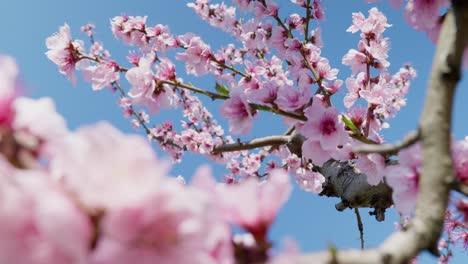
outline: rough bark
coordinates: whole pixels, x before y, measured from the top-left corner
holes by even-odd
[[[330,197],[338,197],[342,201],[335,205],[337,210],[342,211],[347,208],[374,208],[374,211],[370,213],[375,216],[378,221],[383,221],[385,218],[385,210],[392,205],[392,189],[384,182],[374,186],[368,184],[366,175],[358,172],[351,162],[341,162],[333,160],[329,160],[318,170],[325,176],[326,180],[323,186],[323,191],[319,194]]]

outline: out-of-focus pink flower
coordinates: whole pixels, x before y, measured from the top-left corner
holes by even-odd
[[[51,98],[30,99],[30,98],[21,97],[14,101],[14,110],[16,114],[12,127],[14,128],[17,134],[21,133],[22,137],[22,140],[33,140],[29,142],[37,142],[41,144],[40,148],[41,154],[51,155],[52,153],[59,143],[68,132],[64,118],[56,112],[55,105]]]
[[[70,30],[69,26],[65,23],[64,26],[60,27],[59,31],[46,39],[46,45],[49,50],[46,53],[47,57],[54,63],[59,67],[59,72],[65,75],[74,84],[76,84],[76,80],[75,67],[80,59],[80,55],[84,50],[84,44],[81,40],[77,40],[72,42]]]
[[[64,140],[59,153],[51,158],[50,165],[53,176],[63,182],[65,188],[76,195],[84,206],[91,208],[104,209],[124,206],[139,202],[149,194],[156,190],[161,179],[167,172],[169,164],[157,160],[153,151],[145,139],[137,136],[125,135],[107,123],[98,123],[97,125],[82,128],[75,132],[68,135]]]
[[[236,134],[248,134],[252,127],[253,123],[253,117],[256,113],[254,109],[251,108],[247,101],[245,93],[240,88],[236,87],[231,90],[229,99],[225,100],[220,109],[221,113],[224,117],[228,119],[229,123],[229,129],[231,133]]]
[[[102,230],[102,239],[98,244],[93,255],[93,264],[108,263],[124,264],[136,261],[143,264],[158,263],[164,264],[177,263],[183,263],[196,264],[200,263],[215,264],[233,264],[230,228],[223,220],[214,200],[208,199],[210,197],[195,188],[182,185],[172,179],[166,180],[159,186],[159,190],[139,203],[131,206],[126,206],[108,213],[104,218],[101,224]]]
[[[420,171],[422,164],[422,156],[421,147],[418,143],[401,151],[398,155],[399,164],[397,165],[387,166],[385,172],[385,178],[387,182],[393,190],[392,196],[394,204],[398,211],[406,215],[411,214],[416,204],[416,200],[419,189],[419,181]]]
[[[211,175],[203,175],[199,174],[196,178],[196,185],[206,191],[212,192],[218,201],[220,206],[223,210],[226,219],[230,222],[238,225],[248,231],[255,237],[256,241],[264,241],[267,232],[269,227],[273,222],[280,208],[288,199],[292,189],[287,173],[281,169],[277,169],[271,171],[266,181],[260,182],[255,178],[251,177],[237,184],[216,184]]]
[[[0,55],[0,126],[10,126],[12,121],[14,117],[14,112],[12,106],[12,104],[16,97],[17,92],[17,80],[19,71],[14,59],[8,56]]]
[[[41,263],[55,264],[66,263],[86,264],[92,238],[92,225],[87,217],[67,196],[44,172],[29,170],[18,170],[7,165],[3,158],[0,159],[0,262],[20,264]]]
[[[409,0],[405,8],[405,19],[411,26],[417,30],[428,32],[437,26],[439,18],[439,13],[441,8],[448,7],[450,1],[446,0]]]
[[[468,137],[465,137],[465,139],[461,141],[455,142],[452,147],[452,154],[454,167],[457,179],[463,184],[467,184],[468,186]]]

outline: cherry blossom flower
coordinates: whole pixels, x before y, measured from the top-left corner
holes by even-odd
[[[468,137],[465,137],[465,139],[461,141],[455,142],[452,147],[452,151],[453,161],[455,171],[457,179],[462,183],[464,184],[468,184]]]
[[[298,167],[295,171],[293,169],[292,173],[296,181],[301,188],[306,191],[314,193],[321,193],[323,189],[322,185],[325,181],[325,178],[321,173],[313,171],[311,168]]]
[[[118,72],[118,65],[113,61],[104,61],[94,65],[85,67],[82,69],[83,77],[86,81],[91,82],[93,90],[100,90],[107,86],[111,86],[111,82],[112,83],[118,80],[120,76]]]
[[[63,182],[65,188],[78,196],[82,204],[88,208],[100,209],[126,205],[138,202],[150,193],[154,192],[162,178],[167,172],[169,164],[157,160],[153,151],[145,139],[138,136],[124,135],[107,123],[100,123],[94,126],[81,128],[75,132],[66,136],[58,154],[52,157],[50,162],[51,172],[53,176]],[[133,151],[138,148],[137,152]]]
[[[156,83],[157,80],[151,69],[154,58],[151,54],[143,58],[140,58],[138,67],[131,68],[126,74],[126,78],[132,86],[131,90],[128,92],[129,96],[135,104],[142,104],[146,105],[151,113],[154,114],[158,112],[162,108],[170,108],[176,106],[177,102],[177,99],[172,89],[165,85],[157,86]],[[163,67],[159,72],[162,76],[166,77],[163,72],[168,72]]]
[[[203,42],[200,37],[190,33],[185,34],[181,36],[180,35],[178,39],[183,47],[186,48],[184,52],[176,54],[176,58],[185,62],[186,68],[187,73],[192,74],[196,76],[200,76],[205,75],[208,71],[208,66],[212,53],[209,46]]]
[[[0,126],[10,126],[14,118],[14,113],[12,105],[18,92],[17,89],[17,80],[19,72],[16,64],[13,58],[6,56],[0,55]]]
[[[238,22],[236,19],[236,9],[233,7],[227,6],[223,3],[219,4],[209,4],[209,1],[205,0],[198,0],[194,3],[188,3],[187,6],[193,9],[202,19],[206,21],[212,26],[223,30],[230,33],[235,31],[235,27]]]
[[[29,99],[31,98],[19,97],[13,104],[16,115],[12,125],[16,132],[17,133],[22,135],[21,138],[25,144],[27,140],[29,146],[39,144],[38,148],[37,150],[46,155],[51,155],[54,150],[60,142],[62,138],[66,136],[68,132],[64,118],[56,112],[55,105],[51,98]]]
[[[305,157],[310,157],[314,163],[319,166],[323,164],[329,157],[326,153],[330,154],[336,151],[338,146],[343,145],[347,142],[348,138],[347,132],[345,131],[344,126],[338,115],[337,109],[333,107],[325,108],[319,98],[315,97],[312,105],[305,110],[305,114],[308,120],[298,131],[307,138],[307,139],[303,146],[303,153]]]
[[[385,170],[385,161],[384,157],[379,154],[375,153],[370,153],[372,154],[359,155],[356,164],[357,168],[364,174],[367,176],[367,182],[371,185],[377,185],[383,181]]]
[[[450,1],[446,0],[429,0],[431,1],[423,0],[409,0],[405,8],[405,19],[411,26],[417,30],[424,31],[428,32],[433,29],[436,25],[439,18],[439,13],[441,8],[448,7]]]
[[[288,111],[294,111],[306,105],[309,101],[311,96],[311,92],[310,88],[295,87],[287,86],[280,86],[278,90],[277,98],[274,102],[282,109]]]
[[[58,184],[54,183],[43,171],[19,170],[12,168],[0,157],[0,263],[48,263],[52,264],[69,263],[86,264],[92,236],[92,228],[91,223],[87,217],[60,188]]]
[[[420,145],[416,144],[399,152],[398,156],[399,164],[397,165],[387,166],[385,172],[385,178],[387,182],[393,190],[392,196],[396,209],[403,214],[407,215],[411,214],[416,204],[416,200],[419,189],[419,179],[422,162],[422,154]]]
[[[117,16],[111,19],[111,28],[113,33],[115,37],[122,40],[125,44],[136,46],[139,46],[145,49],[148,48],[149,40],[146,35],[146,23],[147,17],[135,16]]]
[[[183,263],[196,264],[200,263],[215,264],[233,264],[229,227],[223,220],[214,200],[209,200],[208,196],[194,188],[182,185],[171,179],[160,184],[159,190],[139,203],[115,210],[106,215],[102,221],[102,236],[93,255],[93,263],[128,263],[136,260],[140,263]]]
[[[265,237],[267,229],[272,223],[281,206],[287,201],[292,189],[288,176],[284,170],[274,170],[269,175],[267,181],[259,183],[253,177],[237,185],[232,185],[226,186],[222,193],[225,195],[223,202],[228,219],[252,233],[259,242]]]
[[[76,82],[75,66],[79,62],[80,58],[80,53],[84,53],[84,44],[81,40],[77,40],[72,42],[71,37],[70,29],[68,25],[64,23],[64,26],[60,27],[59,31],[53,35],[47,38],[46,43],[47,48],[50,49],[46,53],[47,57],[54,63],[59,67],[59,72],[65,75],[74,85]]]
[[[223,116],[228,119],[229,123],[229,132],[236,134],[248,134],[252,127],[253,123],[253,118],[256,112],[256,111],[251,108],[247,101],[245,94],[240,88],[236,87],[231,90],[230,94],[230,98],[224,101],[221,107],[220,111]]]

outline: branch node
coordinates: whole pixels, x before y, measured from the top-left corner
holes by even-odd
[[[378,153],[383,154],[396,155],[399,151],[412,145],[416,143],[420,138],[420,133],[419,129],[411,132],[402,140],[393,144],[382,144],[378,145],[374,144],[370,144],[359,146],[353,149],[353,152],[358,153]]]

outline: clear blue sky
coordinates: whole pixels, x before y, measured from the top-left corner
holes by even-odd
[[[55,65],[48,61],[45,55],[45,39],[66,22],[70,25],[73,37],[86,38],[78,29],[89,21],[96,25],[97,38],[103,40],[105,46],[117,60],[122,62],[128,48],[114,39],[109,27],[109,19],[117,15],[148,15],[150,24],[168,24],[174,34],[193,32],[199,34],[214,48],[228,44],[231,39],[221,31],[211,28],[198,18],[186,5],[187,1],[145,1],[141,0],[125,1],[99,0],[66,1],[60,0],[34,1],[18,0],[14,1],[0,0],[0,21],[3,31],[0,41],[0,53],[14,56],[20,66],[23,80],[28,88],[28,94],[33,97],[51,96],[56,102],[58,110],[67,119],[70,129],[101,120],[107,120],[126,132],[134,132],[128,121],[122,118],[121,111],[116,104],[117,97],[106,91],[92,92],[89,84],[79,81],[75,88],[58,72]],[[341,213],[333,209],[337,199],[319,197],[296,188],[292,197],[280,213],[272,231],[272,237],[278,245],[283,237],[290,237],[297,241],[303,251],[324,250],[330,243],[342,248],[359,247],[359,236],[354,215],[351,209]],[[386,3],[377,5],[379,9],[385,13],[393,26],[386,31],[386,35],[391,38],[390,62],[393,73],[405,62],[411,62],[418,72],[418,77],[413,83],[408,98],[408,104],[395,119],[390,121],[391,127],[385,134],[387,140],[392,141],[399,139],[407,132],[415,128],[421,110],[434,48],[423,33],[415,32],[402,21],[402,11],[394,11]],[[339,78],[345,80],[349,75],[349,70],[341,65],[341,57],[351,48],[355,48],[360,37],[344,32],[351,22],[351,13],[360,11],[367,15],[367,10],[372,7],[361,0],[348,1],[327,0],[326,5],[326,21],[321,22],[325,45],[322,54],[330,59],[332,66],[340,69]],[[377,246],[389,233],[394,231],[393,222],[398,219],[393,209],[387,213],[387,221],[379,223],[367,214],[368,210],[361,210],[367,247]],[[461,100],[468,98],[466,77],[459,87],[456,101],[454,134],[457,139],[461,139],[468,131],[465,114],[468,110],[468,105]],[[280,125],[273,129],[271,123],[280,119],[262,113],[255,128],[253,136],[263,136],[282,133],[284,128]],[[191,175],[195,166],[208,162],[203,157],[186,156],[184,162],[174,167],[173,174]],[[183,77],[202,87],[213,87],[211,80],[197,80],[190,77]],[[458,251],[454,263],[468,263],[466,252]],[[156,122],[174,118],[174,114],[163,114],[151,119]],[[281,14],[288,14],[289,0],[279,0],[280,7],[285,7]],[[420,263],[435,263],[435,259],[425,256]],[[210,108],[215,114],[219,107],[219,102],[215,102]],[[214,171],[221,175],[222,170],[218,168]],[[343,86],[341,96],[346,90]],[[342,102],[335,101],[338,105]]]

